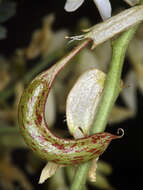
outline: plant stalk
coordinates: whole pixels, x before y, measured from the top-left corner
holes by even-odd
[[[106,79],[102,98],[96,117],[96,119],[91,132],[93,134],[104,131],[106,127],[110,113],[115,102],[119,94],[120,90],[120,86],[121,74],[124,61],[125,55],[128,45],[130,41],[133,37],[139,25],[136,25],[136,26],[127,31],[122,33],[119,38],[113,41],[112,46],[112,58],[109,69]],[[87,162],[79,166],[77,171],[74,177],[70,190],[82,190],[84,183],[85,185],[87,175],[91,164],[91,162]],[[143,4],[143,0],[142,0],[140,4]]]

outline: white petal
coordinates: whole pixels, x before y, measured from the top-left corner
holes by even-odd
[[[111,12],[112,8],[111,10],[111,5],[109,0],[93,0],[95,3],[98,9],[103,20],[105,20],[111,17]]]
[[[70,91],[67,98],[66,107],[66,111],[67,125],[70,132],[73,136],[77,138],[88,135],[89,131],[93,124],[98,106],[100,101],[104,85],[105,75],[102,71],[96,69],[92,69],[83,73],[79,78],[73,87]],[[81,128],[81,133],[80,131]]]
[[[46,180],[55,174],[56,170],[61,167],[61,166],[52,162],[48,162],[42,170],[41,175],[39,180],[39,184],[41,184],[45,182],[45,180]]]
[[[70,12],[74,11],[80,7],[84,1],[85,0],[67,0],[65,4],[64,9],[68,12]]]

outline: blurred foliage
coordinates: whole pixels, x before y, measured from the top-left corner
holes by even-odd
[[[17,109],[19,100],[23,91],[24,87],[34,76],[54,63],[61,57],[77,44],[76,43],[68,44],[64,37],[67,35],[71,35],[67,28],[54,31],[53,25],[56,21],[54,14],[49,14],[42,19],[41,26],[32,33],[30,43],[25,47],[21,48],[17,47],[10,56],[2,55],[0,51],[0,151],[0,188],[7,190],[11,190],[22,189],[26,190],[39,189],[43,189],[67,190],[76,169],[76,167],[62,168],[58,169],[53,177],[49,179],[46,183],[39,187],[37,184],[40,176],[41,169],[45,163],[42,161],[30,151],[27,151],[26,155],[20,153],[19,158],[23,160],[23,162],[20,166],[14,161],[13,152],[20,149],[29,150],[23,140],[18,130],[17,117]],[[54,84],[53,89],[48,100],[46,110],[46,118],[47,121],[53,129],[55,133],[68,137],[67,128],[64,131],[65,124],[63,121],[59,123],[59,117],[65,115],[66,104],[65,104],[67,95],[79,76],[85,71],[95,67],[105,72],[106,74],[111,56],[111,47],[109,41],[97,47],[93,52],[86,48],[76,57],[70,63],[60,74]],[[123,78],[124,84],[120,98],[122,103],[116,103],[109,120],[110,126],[111,126],[133,117],[137,114],[137,89],[143,94],[143,55],[142,51],[143,47],[143,24],[141,26],[132,42],[130,44],[127,54],[129,63],[128,67]],[[112,174],[112,166],[104,161],[97,161],[96,183],[88,182],[91,188],[105,189],[109,190],[114,189],[113,185],[108,181],[108,177]],[[6,38],[7,30],[5,26],[5,22],[9,21],[11,17],[15,15],[16,11],[16,4],[14,1],[2,0],[0,2],[0,39]],[[78,24],[73,30],[78,33],[84,28],[88,28],[91,24],[87,18],[77,20]],[[34,176],[34,180],[30,179]],[[22,159],[25,155],[25,160]]]

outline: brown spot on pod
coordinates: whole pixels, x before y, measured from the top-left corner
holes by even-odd
[[[56,147],[61,150],[65,150],[65,148],[64,144],[54,143],[53,146]]]
[[[42,117],[37,111],[36,113],[37,117],[37,121],[39,125],[40,125],[42,121]]]

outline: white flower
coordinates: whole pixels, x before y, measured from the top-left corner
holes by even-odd
[[[110,16],[111,18],[111,5],[109,0],[93,0],[97,7],[103,20],[105,20],[109,18]],[[70,12],[74,11],[80,7],[84,1],[85,0],[67,0],[65,4],[65,5],[64,9],[68,12]]]

